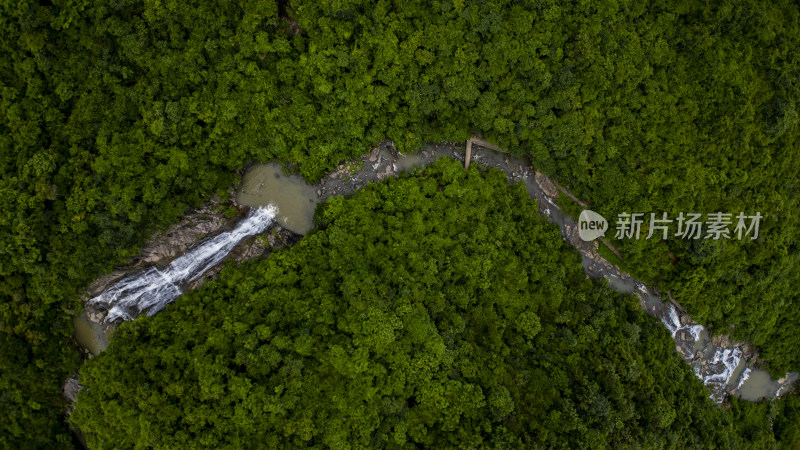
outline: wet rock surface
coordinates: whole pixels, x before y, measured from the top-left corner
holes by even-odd
[[[779,380],[772,380],[758,369],[757,355],[748,344],[732,342],[726,337],[710,337],[706,329],[693,321],[672,298],[662,299],[657,290],[623,272],[598,253],[598,242],[587,242],[580,239],[575,221],[558,207],[555,201],[560,192],[572,198],[570,193],[533,168],[527,160],[473,144],[472,163],[503,170],[511,182],[523,182],[529,194],[537,201],[540,212],[561,228],[563,238],[580,252],[588,277],[606,279],[610,287],[619,292],[638,296],[643,309],[650,315],[659,319],[671,333],[676,343],[676,349],[711,390],[711,398],[719,402],[729,395],[747,391],[746,400],[756,400],[763,397],[776,397],[786,392],[798,374],[789,374]],[[335,195],[348,195],[372,182],[379,182],[415,167],[428,165],[440,157],[448,157],[464,162],[464,143],[429,145],[419,154],[405,155],[398,152],[390,141],[385,141],[361,158],[341,164],[312,188],[320,203]],[[139,267],[148,264],[161,264],[187,251],[203,237],[233,226],[231,222],[206,207],[195,211],[165,234],[151,239],[132,266]],[[248,259],[268,256],[272,251],[294,245],[302,236],[277,225],[260,234],[240,242],[226,259],[239,263]],[[95,295],[130,271],[121,269],[98,280],[87,290],[87,296]],[[225,264],[220,264],[208,270],[201,278],[182,288],[190,290],[217,276]],[[89,319],[102,323],[103,311],[86,311]],[[755,389],[747,384],[757,379],[761,381]]]
[[[526,159],[511,157],[507,154],[473,144],[472,163],[503,170],[511,182],[523,182],[532,198],[537,201],[540,212],[561,228],[563,238],[583,256],[583,265],[589,277],[606,279],[610,287],[621,293],[637,295],[644,311],[662,322],[675,339],[677,352],[690,364],[696,374],[711,390],[710,398],[720,403],[729,395],[739,395],[746,399],[774,398],[785,392],[799,374],[793,373],[776,381],[764,376],[764,371],[760,370],[757,355],[747,343],[731,342],[727,336],[710,337],[707,329],[693,321],[669,294],[665,301],[657,290],[634,278],[606,260],[598,251],[599,242],[586,242],[580,238],[575,221],[555,204],[560,192],[585,206],[567,190],[532,168]],[[385,142],[360,159],[361,170],[352,170],[352,166],[343,165],[320,183],[318,193],[321,202],[333,195],[346,195],[373,181],[380,181],[411,167],[427,165],[444,156],[464,161],[464,144],[429,145],[421,154],[403,155],[397,152],[389,142]],[[755,389],[760,395],[741,396],[741,391],[748,389],[748,376],[759,373],[760,385]],[[608,245],[612,252],[617,253],[616,249]]]
[[[221,217],[217,217],[220,232],[200,239],[190,245],[185,245],[183,238],[193,233],[200,236],[195,225],[182,223],[180,237],[175,246],[184,249],[184,253],[165,268],[152,267],[140,268],[133,264],[129,272],[121,269],[93,284],[85,295],[85,312],[78,317],[88,319],[88,327],[83,327],[76,337],[93,354],[97,354],[98,341],[105,341],[104,336],[92,336],[88,330],[95,330],[100,323],[106,338],[122,321],[132,319],[143,313],[154,314],[164,305],[156,305],[154,310],[149,310],[149,303],[132,301],[121,311],[114,311],[121,304],[115,300],[118,293],[108,297],[109,291],[103,291],[114,281],[121,280],[112,290],[118,290],[120,284],[140,286],[138,279],[134,284],[130,280],[139,278],[148,280],[146,284],[168,278],[172,281],[162,289],[177,291],[174,296],[167,298],[166,302],[188,291],[199,288],[207,281],[217,277],[227,263],[237,264],[249,259],[268,256],[272,251],[289,246],[296,242],[301,236],[274,223],[272,219],[262,221],[263,212],[244,219],[238,218],[223,221]],[[248,225],[240,229],[245,222],[262,224],[254,231],[247,233]],[[143,296],[158,295],[162,288],[158,288],[152,292],[148,289],[141,292]],[[170,243],[161,241],[158,248],[168,248]],[[184,263],[174,268],[178,259]],[[201,228],[209,222],[199,222]],[[216,260],[210,255],[220,255]],[[233,228],[236,219],[240,223]],[[266,230],[259,233],[258,229]],[[100,351],[106,347],[102,345]]]
[[[290,247],[302,238],[303,236],[283,228],[279,225],[275,225],[265,233],[249,238],[241,242],[232,250],[227,259],[228,260],[238,265],[245,261],[258,257],[266,258],[273,252],[285,248]],[[188,291],[196,289],[200,287],[208,281],[216,278],[225,266],[225,263],[217,265],[206,271],[204,275],[193,282],[188,284],[184,287],[184,291]]]
[[[129,263],[102,277],[90,284],[83,296],[85,310],[84,314],[92,323],[102,325],[105,331],[106,337],[116,328],[116,323],[105,323],[106,310],[92,306],[87,301],[103,292],[120,280],[149,266],[162,267],[167,265],[173,259],[185,253],[208,236],[217,234],[227,228],[231,228],[241,219],[240,214],[232,218],[226,218],[222,213],[221,200],[215,197],[205,205],[189,213],[178,223],[172,226],[164,232],[155,233],[143,246],[141,252]]]
[[[213,204],[194,211],[179,223],[171,227],[166,233],[153,236],[144,246],[140,255],[134,263],[135,267],[164,264],[184,253],[204,237],[220,232],[224,227],[233,225],[239,218],[229,219],[221,215],[218,204]]]
[[[202,207],[195,210],[186,215],[180,222],[170,227],[167,231],[154,234],[143,246],[139,255],[128,264],[96,280],[87,288],[84,300],[96,296],[125,276],[141,268],[149,266],[163,266],[167,264],[173,259],[184,253],[205,237],[216,234],[227,228],[231,228],[242,217],[226,218],[221,212],[221,201],[216,197]]]

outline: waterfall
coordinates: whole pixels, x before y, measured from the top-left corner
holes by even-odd
[[[703,380],[705,385],[712,384],[718,384],[723,387],[727,385],[740,362],[743,354],[742,350],[737,347],[732,348],[720,348],[716,349],[713,359],[708,366],[714,367],[716,371],[707,375]]]
[[[195,248],[172,261],[168,267],[163,270],[153,267],[148,268],[142,272],[125,277],[96,297],[89,300],[90,304],[109,310],[105,321],[109,323],[117,319],[130,320],[145,311],[149,315],[155,314],[183,293],[180,284],[198,279],[209,269],[220,263],[237,244],[243,239],[263,232],[272,224],[277,213],[277,208],[272,205],[266,207],[250,210],[247,216],[231,231],[221,233],[203,242]]]
[[[677,311],[672,305],[667,305],[668,315],[662,316],[661,319],[664,324],[670,332],[673,338],[675,337],[680,330],[684,328],[680,321]]]
[[[682,353],[685,359],[691,363],[698,378],[702,380],[705,385],[712,385],[713,392],[710,397],[720,403],[724,397],[724,391],[732,379],[743,357],[743,350],[736,345],[731,348],[714,348],[714,354],[710,359],[703,357],[698,359],[692,352]],[[682,324],[676,308],[670,304],[666,304],[666,312],[660,315],[661,321],[679,343],[680,348],[682,339],[678,340],[678,332],[687,331],[692,335],[692,340],[687,340],[684,345],[688,345],[687,349],[691,350],[695,343],[699,343],[701,339],[701,334],[704,330],[703,326],[698,324],[690,325]],[[751,370],[748,368],[739,378],[737,388],[743,384],[749,376]]]

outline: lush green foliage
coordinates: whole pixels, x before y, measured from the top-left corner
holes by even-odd
[[[73,417],[94,448],[131,447],[251,447],[255,442],[267,448],[307,445],[347,448],[424,446],[439,448],[520,447],[603,448],[616,446],[729,448],[744,443],[730,417],[707,398],[707,391],[676,352],[670,335],[658,321],[645,315],[634,296],[622,296],[585,277],[578,254],[561,239],[559,229],[540,216],[522,184],[509,186],[504,173],[492,170],[482,175],[475,166],[467,173],[457,162],[442,159],[418,176],[371,185],[347,199],[332,198],[317,211],[318,228],[293,247],[263,260],[228,269],[221,278],[182,298],[160,314],[124,324],[106,352],[86,363],[80,375],[87,388],[81,392]],[[773,438],[754,434],[762,445]]]
[[[70,316],[78,307],[77,294],[92,278],[130,257],[147,232],[176,220],[184,210],[234,182],[234,171],[250,160],[276,159],[293,164],[309,179],[318,178],[343,158],[356,155],[386,136],[402,150],[414,150],[427,140],[463,140],[475,131],[519,154],[528,154],[539,169],[554,175],[609,218],[621,212],[761,212],[767,216],[758,242],[617,242],[629,264],[676,295],[698,321],[757,344],[776,372],[800,368],[798,236],[798,182],[798,5],[793,0],[552,2],[546,1],[250,1],[186,2],[53,0],[0,2],[0,246],[0,421],[13,446],[62,434],[56,385],[76,367],[76,356],[69,346]],[[671,250],[680,261],[675,265],[666,257]]]

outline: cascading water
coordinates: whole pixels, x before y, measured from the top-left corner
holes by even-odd
[[[667,316],[661,318],[664,324],[670,331],[673,337],[675,337],[679,331],[688,330],[693,336],[695,341],[699,340],[700,334],[704,328],[702,325],[682,325],[676,309],[671,305],[666,305],[669,312]]]
[[[709,364],[718,367],[718,371],[709,375],[704,378],[704,383],[707,384],[715,383],[723,386],[728,384],[734,371],[741,360],[743,353],[739,347],[733,348],[721,348],[716,350],[713,359]]]
[[[267,229],[274,221],[278,209],[274,205],[251,210],[246,217],[231,231],[222,233],[207,240],[192,250],[172,261],[166,269],[160,270],[155,267],[151,267],[142,272],[124,278],[96,297],[89,300],[89,304],[109,310],[104,322],[109,323],[120,318],[127,321],[146,311],[147,315],[154,315],[183,293],[180,284],[198,279],[209,269],[221,262],[240,241],[247,237],[261,233]]]
[[[660,318],[677,343],[676,349],[692,367],[696,376],[702,380],[705,385],[711,388],[710,398],[717,402],[722,402],[728,394],[733,393],[746,400],[757,401],[763,398],[776,398],[798,377],[798,373],[790,373],[785,377],[778,380],[772,380],[768,372],[752,367],[752,363],[748,358],[745,344],[722,340],[716,343],[710,337],[706,328],[686,318],[682,321],[676,308],[668,303],[657,306],[655,302],[646,300],[645,310]]]
[[[741,389],[744,384],[749,378],[751,373],[752,373],[752,369],[748,367],[747,369],[746,367],[740,378],[740,380],[738,384],[737,385],[737,389]]]
[[[676,308],[670,304],[665,304],[665,311],[660,317],[665,326],[683,349],[681,353],[692,366],[696,375],[702,380],[704,384],[712,387],[712,392],[710,396],[713,400],[720,402],[724,399],[726,388],[731,381],[735,381],[737,369],[742,361],[744,354],[743,350],[737,346],[730,348],[713,348],[713,357],[697,357],[692,351],[699,345],[704,348],[702,336],[705,327],[698,324],[682,324]],[[683,331],[688,331],[691,336],[691,340],[686,337],[679,339],[678,334]],[[742,385],[744,379],[737,384]]]
[[[652,288],[624,273],[601,256],[591,244],[580,240],[574,220],[561,210],[554,200],[560,189],[544,176],[531,170],[526,162],[510,158],[504,154],[480,150],[475,152],[475,158],[482,158],[486,165],[503,169],[512,179],[523,181],[531,197],[539,202],[540,212],[561,228],[564,239],[581,253],[586,271],[593,278],[605,277],[612,288],[620,293],[637,295],[647,313],[661,320],[674,338],[677,350],[698,376],[712,391],[710,397],[720,403],[731,392],[753,402],[763,398],[775,398],[791,386],[799,374],[791,373],[777,381],[771,379],[767,372],[754,368],[743,344],[723,341],[714,342],[705,328],[686,317],[682,320],[676,308],[671,304],[663,301]],[[118,318],[131,319],[145,311],[151,316],[181,294],[180,283],[198,279],[204,271],[221,261],[240,240],[249,235],[259,233],[269,227],[277,211],[273,208],[264,208],[252,213],[232,233],[223,233],[176,260],[164,271],[151,268],[139,274],[124,279],[90,302],[109,312],[105,320],[110,323]],[[427,150],[418,155],[404,156],[398,161],[387,148],[380,148],[363,159],[362,169],[354,175],[342,176],[341,172],[333,172],[318,188],[316,195],[321,202],[334,195],[344,195],[362,187],[369,181],[380,181],[391,173],[418,165],[430,164],[440,157],[448,156],[463,160],[462,153],[447,146]],[[256,196],[268,189],[257,179],[246,193]],[[301,202],[308,202],[307,195],[298,194]],[[298,203],[291,196],[286,204]],[[258,201],[251,204],[260,204],[261,198],[250,198]],[[287,186],[281,185],[279,189],[284,192]],[[274,200],[273,196],[267,196],[270,203]],[[270,174],[280,173],[272,168]]]

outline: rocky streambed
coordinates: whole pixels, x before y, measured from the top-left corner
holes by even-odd
[[[223,215],[220,199],[214,199],[202,208],[191,213],[165,233],[152,237],[134,263],[97,280],[86,292],[86,311],[76,319],[76,338],[84,347],[89,357],[103,350],[114,328],[122,320],[108,321],[108,306],[90,301],[127,276],[150,267],[166,267],[173,259],[190,251],[214,236],[232,230],[242,218],[246,207],[277,206],[276,223],[264,231],[239,242],[225,258],[237,263],[250,258],[268,256],[271,251],[291,245],[310,229],[315,206],[333,196],[350,194],[371,182],[378,182],[418,166],[430,164],[441,156],[464,161],[464,144],[450,143],[427,146],[420,154],[404,155],[396,151],[391,142],[383,142],[368,154],[340,165],[315,185],[306,184],[299,176],[286,175],[277,164],[257,165],[248,170],[239,189],[227,201],[243,212],[230,220]],[[514,182],[523,182],[532,198],[537,200],[540,212],[561,228],[563,238],[581,253],[587,276],[607,279],[610,287],[620,292],[636,295],[645,311],[662,322],[675,339],[676,349],[710,389],[712,399],[721,402],[728,395],[737,395],[748,400],[777,397],[787,392],[798,374],[792,373],[779,380],[772,380],[767,373],[758,368],[757,354],[746,344],[731,342],[725,337],[711,337],[704,327],[692,321],[682,308],[668,297],[665,302],[660,293],[611,264],[598,253],[598,243],[581,241],[574,220],[556,205],[558,195],[571,195],[541,173],[536,172],[526,160],[474,145],[470,162],[500,169]],[[192,282],[180,287],[183,292],[196,288],[219,273],[224,264],[220,263],[210,268]],[[74,401],[74,391],[80,387],[73,376],[65,387],[65,396]],[[128,318],[134,318],[143,311],[128,311]]]
[[[248,208],[240,206],[232,195],[226,203],[215,197],[205,205],[189,213],[178,223],[172,226],[166,232],[154,234],[144,245],[141,252],[132,262],[93,282],[84,293],[84,311],[73,319],[76,340],[88,358],[104,351],[115,329],[124,319],[109,319],[110,307],[91,301],[128,277],[133,277],[153,269],[164,271],[176,258],[187,254],[220,234],[234,230],[237,224],[246,216]],[[227,260],[238,263],[251,258],[268,256],[270,252],[295,244],[302,236],[287,229],[276,223],[265,232],[240,240],[219,263],[206,268],[202,275],[179,286],[182,292],[196,289],[217,276]],[[225,203],[237,208],[238,212],[230,217],[226,213]],[[129,318],[134,318],[145,311],[129,310],[124,313]]]

